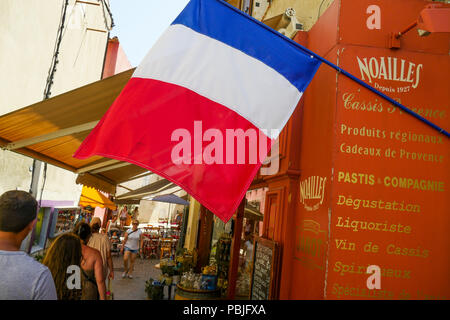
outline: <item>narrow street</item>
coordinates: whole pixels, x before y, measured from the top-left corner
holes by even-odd
[[[45,316],[57,313],[52,307],[19,308],[10,304],[10,300],[125,300],[171,319],[233,318],[257,315],[259,320],[283,318],[275,310],[297,315],[319,308],[287,305],[282,301],[450,300],[450,0],[172,0],[168,1],[74,0],[0,0],[0,281],[0,304],[5,300],[5,310],[29,311]],[[129,312],[135,308],[109,307],[116,318],[118,309]],[[323,308],[336,314],[346,306]],[[431,319],[435,309],[424,306]],[[129,273],[131,255],[135,260]]]
[[[146,300],[145,283],[149,278],[158,279],[161,274],[160,270],[154,267],[155,265],[159,263],[159,259],[143,259],[137,258],[134,265],[133,279],[126,278],[122,278],[122,274],[124,270],[123,261],[123,255],[118,256],[113,256],[114,272],[114,279],[111,284],[114,295],[114,300]],[[167,299],[167,286],[165,289],[165,299]],[[174,294],[172,289],[172,298]]]

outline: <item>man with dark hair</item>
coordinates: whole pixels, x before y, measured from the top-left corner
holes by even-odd
[[[30,194],[24,191],[9,191],[0,196],[0,300],[57,300],[57,295],[53,279],[51,273],[47,267],[39,263],[27,254],[20,250],[21,243],[31,231],[35,225],[37,212],[37,202]]]

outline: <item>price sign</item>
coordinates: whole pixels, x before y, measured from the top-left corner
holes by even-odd
[[[269,300],[273,298],[276,286],[278,263],[278,246],[276,242],[266,239],[257,237],[254,242],[253,261],[253,269],[251,281],[250,300]]]

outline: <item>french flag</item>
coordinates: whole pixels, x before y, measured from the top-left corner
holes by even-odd
[[[97,155],[136,164],[162,176],[181,187],[225,222],[233,215],[274,142],[290,117],[321,62],[298,48],[290,40],[270,29],[251,17],[220,0],[191,0],[181,13],[150,50],[114,103],[75,153],[74,157],[82,159]]]

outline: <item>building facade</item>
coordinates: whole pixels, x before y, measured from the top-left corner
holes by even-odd
[[[3,115],[21,108],[101,79],[110,30],[113,22],[110,14],[108,1],[97,1],[53,0],[47,1],[31,0],[5,0],[0,3],[0,69],[2,73],[0,80],[0,114]],[[77,206],[80,197],[82,186],[75,183],[76,178],[75,174],[51,165],[46,165],[10,151],[0,150],[0,193],[10,190],[20,190],[29,191],[33,186],[34,194],[41,203],[41,207]],[[36,249],[45,245],[38,241]]]
[[[447,187],[450,178],[448,170],[449,139],[398,109],[382,98],[326,65],[322,65],[280,137],[280,170],[278,175],[257,178],[254,187],[268,186],[264,222],[264,237],[278,243],[281,251],[277,274],[273,280],[278,288],[276,299],[449,299],[450,282],[447,271],[449,267],[448,210],[450,206]],[[448,130],[449,122],[446,109],[449,99],[447,88],[449,57],[449,33],[437,33],[424,37],[414,29],[402,36],[397,46],[388,41],[392,34],[403,30],[419,17],[430,1],[403,0],[393,3],[389,1],[355,1],[335,0],[308,32],[299,31],[293,39],[438,125]],[[374,290],[367,285],[367,268],[372,265],[379,267],[381,288]]]
[[[450,264],[448,231],[450,227],[448,186],[449,139],[397,108],[379,96],[341,74],[323,63],[279,137],[279,172],[269,176],[257,175],[249,190],[266,188],[264,205],[263,238],[277,245],[278,252],[273,261],[274,271],[270,279],[272,299],[449,299],[450,282],[448,271]],[[337,0],[331,1],[255,1],[227,1],[280,32],[288,32],[288,25],[296,20],[302,25],[285,34],[294,40],[448,131],[449,73],[449,31],[428,34],[415,28],[392,40],[394,36],[418,20],[424,9],[450,8],[443,1],[404,0],[394,2],[386,0],[366,1]],[[369,266],[376,266],[381,286],[375,289],[367,282],[372,273],[366,273]],[[235,229],[240,233],[239,218],[243,216],[239,209],[234,218]],[[240,236],[234,236],[232,247],[239,249]],[[289,8],[295,8],[295,20],[287,13]],[[230,276],[229,281],[237,281]]]

